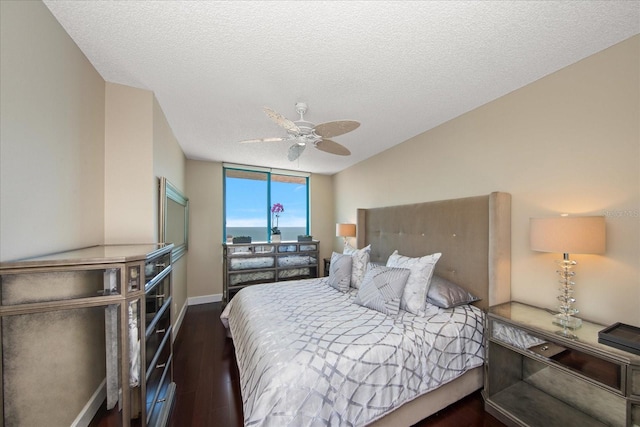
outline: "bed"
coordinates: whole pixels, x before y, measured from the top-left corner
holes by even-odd
[[[357,210],[357,248],[370,247],[370,262],[384,264],[395,251],[407,257],[422,257],[428,254],[442,253],[435,266],[435,276],[459,285],[481,300],[449,309],[427,305],[424,313],[418,315],[401,310],[393,317],[355,303],[359,290],[338,291],[328,284],[328,278],[255,285],[240,291],[226,307],[221,317],[233,337],[240,376],[246,426],[296,425],[410,426],[482,387],[483,379],[483,312],[487,307],[510,300],[510,194],[495,192],[488,195],[406,205]]]

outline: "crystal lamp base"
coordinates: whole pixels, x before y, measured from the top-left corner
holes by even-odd
[[[556,314],[553,319],[553,323],[560,326],[564,328],[573,329],[573,330],[578,329],[582,326],[582,320],[579,318],[571,316],[567,316],[563,314]]]

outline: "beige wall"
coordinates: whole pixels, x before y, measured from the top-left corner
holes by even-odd
[[[339,221],[335,221],[333,217],[334,207],[334,199],[333,176],[312,174],[310,178],[310,203],[311,207],[310,218],[310,233],[316,239],[320,241],[320,275],[322,275],[323,267],[323,258],[330,258],[335,242],[339,241],[342,242],[342,238],[335,237],[335,223]],[[351,242],[355,245],[355,241]]]
[[[498,190],[512,193],[512,299],[550,308],[556,307],[557,286],[554,260],[562,255],[538,253],[529,249],[528,218],[568,213],[579,215],[607,215],[607,250],[605,255],[572,255],[578,261],[575,294],[582,317],[608,324],[619,321],[640,326],[640,98],[640,36],[636,36],[409,140],[404,143],[335,175],[336,203],[335,215],[338,219],[355,221],[357,207],[372,207],[479,195]]]
[[[222,196],[223,192],[222,177],[222,164],[218,162],[211,162],[192,160],[187,160],[187,190],[190,200],[189,262],[187,271],[188,281],[188,297],[201,297],[222,294]]]
[[[104,233],[104,81],[47,9],[41,2],[21,2],[1,1],[0,6],[0,106],[0,260],[4,261],[94,244],[102,242]]]
[[[154,119],[153,109],[154,97],[152,92],[107,82],[106,87],[105,130],[105,236],[104,240],[106,244],[115,244],[137,242],[153,242],[157,236],[157,206],[153,202],[158,199],[154,195],[158,191],[153,169]]]

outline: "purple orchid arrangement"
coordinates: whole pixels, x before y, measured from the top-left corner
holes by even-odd
[[[284,212],[284,208],[282,204],[280,203],[274,203],[271,209],[272,217],[272,225],[274,225],[272,228],[272,234],[280,234],[280,230],[278,228],[278,219],[281,213]]]

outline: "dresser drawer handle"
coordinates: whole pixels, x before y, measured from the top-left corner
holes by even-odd
[[[164,263],[159,263],[155,265],[158,268],[165,268],[166,266],[166,264]]]
[[[156,369],[160,369],[165,367],[166,365],[166,363],[164,363],[156,365]]]
[[[165,294],[158,294],[160,295],[156,295],[155,298],[158,299],[165,298]]]
[[[156,333],[159,334],[164,333],[166,332],[166,328],[162,328],[164,329],[160,329],[156,330]]]

